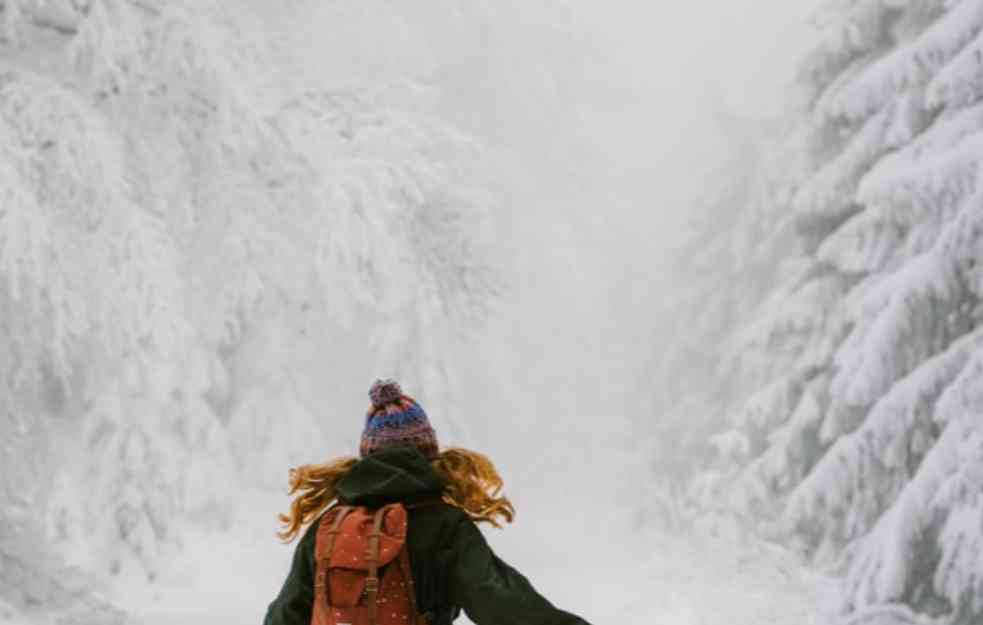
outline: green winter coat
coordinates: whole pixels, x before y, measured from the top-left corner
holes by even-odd
[[[534,589],[526,578],[495,555],[474,522],[458,508],[442,503],[409,509],[407,542],[419,609],[434,614],[433,625],[449,625],[463,610],[476,625],[588,625],[583,619],[554,607]],[[339,500],[347,504],[375,507],[397,501],[409,504],[439,497],[444,485],[424,456],[413,447],[401,447],[377,452],[361,460],[338,483]],[[263,625],[310,625],[312,612],[315,542],[319,518],[307,530],[297,546],[288,576],[279,594],[268,609]]]

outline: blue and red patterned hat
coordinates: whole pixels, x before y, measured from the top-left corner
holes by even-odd
[[[439,451],[436,435],[423,409],[414,399],[403,393],[398,383],[391,379],[377,379],[372,385],[368,393],[373,405],[368,410],[360,444],[360,456],[364,457],[378,450],[401,446],[412,446],[417,448],[429,459],[436,457]]]

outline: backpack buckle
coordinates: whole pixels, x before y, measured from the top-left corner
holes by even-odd
[[[365,580],[365,592],[377,592],[379,587],[379,579],[374,577],[370,577]]]

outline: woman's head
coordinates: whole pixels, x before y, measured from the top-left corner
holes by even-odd
[[[416,447],[430,462],[430,467],[439,477],[444,486],[442,494],[443,501],[464,511],[476,522],[488,522],[500,528],[500,521],[513,522],[514,508],[508,498],[500,495],[503,483],[491,460],[482,454],[461,448],[439,449],[436,436],[424,412],[412,398],[404,394],[394,380],[377,380],[368,391],[373,404],[368,411],[360,445],[360,454],[363,458],[381,450],[402,446]],[[337,497],[337,485],[359,461],[355,458],[339,458],[324,464],[306,465],[289,470],[290,496],[298,493],[291,505],[290,513],[278,515],[284,529],[279,534],[283,540],[289,541],[296,537],[301,528],[317,518]]]
[[[399,446],[414,446],[429,459],[435,458],[440,451],[436,435],[422,407],[411,397],[405,394],[397,382],[390,379],[384,380],[378,379],[372,384],[368,394],[372,402],[367,412],[360,443],[360,456],[364,457],[379,450]]]

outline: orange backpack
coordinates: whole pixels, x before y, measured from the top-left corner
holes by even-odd
[[[328,511],[322,520],[316,537],[315,556],[316,560],[314,604],[311,625],[425,625],[430,621],[419,614],[406,543],[407,527],[407,510],[402,504],[394,503],[373,511],[365,507],[339,506]]]

